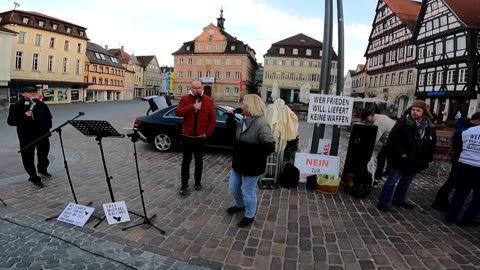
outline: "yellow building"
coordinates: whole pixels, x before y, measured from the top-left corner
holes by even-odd
[[[86,97],[85,101],[89,102],[96,101],[119,100],[124,100],[123,96],[125,83],[124,79],[125,77],[126,68],[122,66],[120,59],[110,53],[104,48],[92,42],[88,42],[85,59],[85,81],[90,84],[86,90]]]
[[[89,84],[84,81],[84,63],[85,51],[88,39],[86,33],[87,28],[39,13],[16,10],[0,13],[0,26],[18,33],[17,38],[12,47],[11,79],[9,85],[11,102],[15,101],[21,89],[28,86],[37,87],[39,94],[44,96],[44,100],[48,103],[66,103],[78,101],[83,101],[83,89]]]

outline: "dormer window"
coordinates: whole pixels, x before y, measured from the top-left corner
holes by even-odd
[[[231,47],[231,51],[234,51],[235,49],[235,45],[232,45]]]
[[[306,55],[309,56],[311,56],[312,51],[310,50],[312,49],[307,49],[306,51]]]
[[[279,50],[279,54],[283,54],[281,55],[285,54],[285,48],[280,48]]]
[[[58,24],[53,24],[52,26],[53,30],[58,30]]]
[[[38,21],[38,26],[40,27],[44,27],[45,23],[44,21]]]
[[[70,34],[72,30],[72,28],[68,27],[66,28],[66,32]]]
[[[298,50],[299,49],[295,48],[293,50],[293,55],[298,55]]]
[[[27,24],[29,23],[29,18],[27,17],[23,17],[22,19],[22,23]]]
[[[84,32],[83,31],[79,31],[81,32],[79,33],[82,38],[84,36]]]
[[[0,23],[2,21],[2,17],[0,17]]]
[[[188,51],[190,51],[190,46],[187,46],[186,49]]]

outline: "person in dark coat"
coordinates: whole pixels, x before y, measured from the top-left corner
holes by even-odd
[[[265,172],[267,156],[275,151],[275,142],[273,137],[271,128],[264,116],[265,109],[265,105],[259,96],[255,94],[246,94],[243,99],[243,107],[241,111],[244,117],[237,126],[236,131],[234,145],[232,164],[229,181],[229,188],[237,204],[227,209],[227,213],[234,214],[238,212],[245,211],[245,217],[238,223],[238,227],[246,227],[253,222],[255,217],[257,200],[256,193],[257,182],[260,176]],[[240,110],[231,110],[231,114],[240,112]]]
[[[431,121],[431,115],[425,102],[416,99],[407,110],[404,117],[396,123],[389,135],[387,142],[389,149],[389,156],[392,168],[379,197],[378,208],[382,211],[388,211],[388,207],[393,193],[392,204],[398,206],[408,209],[413,209],[414,205],[406,202],[406,197],[408,189],[416,174],[427,168],[432,160],[436,145],[437,140],[434,126]]]
[[[451,165],[451,169],[447,180],[442,186],[437,193],[435,200],[431,207],[441,211],[447,211],[450,205],[449,201],[449,197],[455,186],[455,177],[457,173],[458,161],[460,154],[462,150],[462,132],[468,129],[473,126],[480,125],[480,111],[472,115],[470,119],[466,118],[461,118],[455,122],[455,131],[452,137],[452,148]]]
[[[27,87],[22,90],[22,96],[16,104],[10,106],[9,113],[7,120],[8,125],[17,127],[17,133],[21,149],[28,145],[49,132],[52,127],[52,115],[47,105],[36,97],[36,89],[32,87]],[[49,136],[48,136],[21,152],[21,156],[24,167],[29,176],[29,181],[41,188],[43,185],[35,167],[34,161],[36,148],[38,162],[37,166],[38,172],[42,177],[52,177],[48,171],[49,162],[48,157],[50,147]]]

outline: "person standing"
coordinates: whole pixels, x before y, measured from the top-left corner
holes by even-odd
[[[182,130],[183,138],[183,158],[181,168],[181,188],[179,193],[182,195],[187,195],[189,191],[190,164],[192,159],[192,153],[195,159],[195,174],[194,172],[195,183],[194,188],[198,191],[202,189],[201,181],[203,166],[203,146],[207,137],[211,136],[214,131],[216,122],[216,114],[213,100],[209,96],[204,95],[203,86],[200,81],[196,80],[191,83],[191,88],[188,94],[182,97],[176,110],[176,115],[183,118]]]
[[[458,161],[456,173],[456,182],[455,189],[450,208],[448,210],[445,219],[446,222],[451,223],[456,222],[458,214],[462,208],[465,200],[473,189],[473,194],[471,202],[468,208],[467,208],[459,225],[464,226],[471,226],[480,225],[480,223],[475,221],[476,216],[480,213],[480,182],[479,178],[480,172],[480,125],[478,125],[465,130],[462,134],[462,150]]]
[[[427,104],[423,101],[415,100],[407,110],[404,117],[397,122],[390,133],[387,143],[389,150],[389,157],[392,163],[392,168],[379,197],[378,208],[382,211],[388,211],[388,207],[393,193],[392,204],[398,206],[408,209],[413,209],[414,205],[406,202],[406,197],[408,189],[416,174],[427,168],[432,160],[436,145],[437,140],[434,126],[431,121],[431,115],[427,108]]]
[[[238,223],[238,227],[246,227],[254,222],[257,201],[256,194],[257,182],[260,176],[265,172],[267,156],[275,151],[275,142],[272,134],[272,130],[265,117],[265,104],[257,94],[246,94],[243,99],[243,106],[240,112],[245,116],[237,126],[235,135],[232,166],[229,179],[229,188],[235,200],[236,205],[227,209],[227,213],[234,214],[238,212],[245,211],[245,217]],[[238,108],[235,112],[239,113]],[[230,113],[234,113],[233,109]]]
[[[449,196],[455,187],[457,170],[458,159],[460,158],[460,154],[462,151],[462,132],[474,126],[480,125],[480,112],[477,112],[472,115],[470,119],[463,118],[456,121],[455,126],[455,131],[452,137],[452,148],[451,165],[451,169],[447,180],[442,186],[437,193],[434,203],[432,205],[433,208],[442,211],[447,211],[450,205],[449,200]]]
[[[27,87],[22,90],[22,95],[18,102],[10,107],[7,121],[8,125],[17,127],[17,134],[21,149],[48,133],[52,127],[52,115],[47,105],[36,97],[36,89],[33,87]],[[22,162],[26,172],[30,176],[28,180],[38,187],[42,188],[43,184],[37,173],[46,178],[52,177],[48,170],[49,163],[48,156],[50,148],[49,136],[48,136],[27,148],[21,152]],[[37,152],[37,168],[36,170],[34,160],[35,158],[35,148]]]

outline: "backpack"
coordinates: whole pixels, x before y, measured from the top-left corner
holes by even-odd
[[[354,174],[348,174],[346,178],[345,177],[345,182],[344,191],[355,198],[359,199],[363,199],[367,197],[370,193],[372,189],[372,174],[367,170],[361,170]]]
[[[281,173],[279,174],[278,179],[279,184],[283,187],[288,189],[292,188],[296,188],[298,185],[300,177],[300,173],[299,169],[295,167],[292,163],[288,162],[284,167]]]

